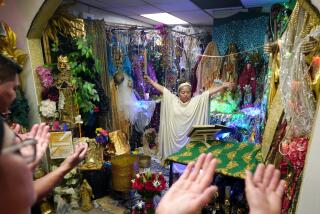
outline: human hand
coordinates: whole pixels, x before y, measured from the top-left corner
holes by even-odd
[[[179,179],[172,185],[168,191],[161,200],[156,210],[156,214],[168,214],[172,213],[177,214],[189,214],[198,213],[204,205],[206,205],[211,199],[214,193],[217,192],[217,187],[211,185],[216,167],[217,162],[213,158],[211,154],[201,154],[195,163],[193,162],[189,163],[187,167]],[[202,172],[200,171],[202,168]]]
[[[223,88],[227,89],[227,88],[231,90],[233,90],[236,86],[236,84],[231,82],[223,82],[222,87],[223,85]]]
[[[34,139],[37,141],[36,148],[36,156],[34,161],[28,164],[28,167],[32,170],[34,170],[38,164],[39,164],[45,153],[47,149],[50,139],[49,127],[44,123],[39,124],[35,124],[31,129],[30,132],[23,134],[19,134],[21,126],[18,123],[14,128],[14,130],[19,138],[22,140],[30,139]],[[25,150],[31,147],[21,147],[21,152],[26,154],[30,154],[30,151]]]
[[[246,195],[250,210],[250,214],[280,214],[281,210],[281,200],[284,193],[285,181],[281,180],[280,182],[280,171],[276,169],[273,165],[268,165],[266,168],[263,164],[259,164],[253,176],[250,172],[247,172],[245,182],[245,187]]]
[[[60,166],[65,167],[67,171],[71,170],[72,169],[76,166],[84,159],[88,148],[88,144],[86,143],[79,143],[77,144],[76,144],[74,152],[70,155],[62,162]]]
[[[152,81],[152,79],[146,74],[143,75],[144,80],[148,83],[151,83]]]

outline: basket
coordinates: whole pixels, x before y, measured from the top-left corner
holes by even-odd
[[[151,157],[147,155],[143,155],[139,156],[139,167],[142,168],[149,168],[151,165]]]
[[[136,156],[135,156],[128,154],[124,154],[122,155],[116,156],[112,159],[111,160],[112,182],[112,186],[113,190],[122,192],[126,192],[130,190],[131,188],[131,181],[134,176],[134,171],[133,167],[134,163],[136,160]]]

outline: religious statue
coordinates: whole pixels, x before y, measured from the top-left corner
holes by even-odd
[[[221,77],[222,81],[231,82],[237,83],[238,79],[237,69],[238,63],[237,49],[236,44],[232,43],[230,43],[228,49],[226,53],[226,57],[223,59],[221,71]]]
[[[250,61],[247,57],[245,66],[242,71],[239,78],[238,83],[240,86],[242,93],[244,93],[244,90],[246,85],[250,85],[252,92],[253,99],[255,97],[256,93],[257,84],[256,79],[256,72],[253,66],[251,61]]]
[[[220,70],[221,60],[219,56],[218,48],[215,42],[211,41],[207,46],[204,52],[200,62],[197,68],[196,74],[197,80],[197,88],[195,94],[199,94],[213,86],[214,80],[219,79],[220,75]]]
[[[86,211],[88,211],[92,209],[93,207],[91,200],[93,195],[92,189],[87,180],[83,180],[83,182],[80,187],[81,205],[81,210]]]
[[[69,60],[67,56],[63,56],[61,54],[58,58],[57,67],[60,72],[58,76],[58,78],[57,83],[58,87],[64,87],[71,86],[71,72],[69,62]],[[66,84],[68,85],[65,85]]]

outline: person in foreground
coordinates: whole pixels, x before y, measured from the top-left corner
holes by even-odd
[[[189,163],[182,175],[169,189],[167,193],[162,198],[156,210],[156,214],[188,214],[199,213],[202,207],[209,203],[214,193],[218,190],[216,186],[211,185],[213,180],[214,174],[216,168],[217,162],[212,156],[211,154],[201,154],[195,163],[193,162]],[[271,165],[266,167],[262,164],[259,164],[254,174],[254,175],[247,171],[245,182],[246,184],[245,191],[251,214],[279,214],[281,211],[281,199],[284,193],[285,182],[282,179],[280,182],[280,172]]]
[[[51,192],[54,187],[60,183],[65,175],[84,159],[88,146],[87,144],[78,144],[73,153],[69,155],[58,168],[39,179],[34,182],[34,188],[36,199],[39,200]],[[12,103],[16,97],[16,90],[19,86],[19,77],[18,75],[23,69],[14,61],[0,54],[0,114],[3,115],[7,114]],[[41,161],[47,149],[50,135],[49,128],[45,123],[35,124],[27,134],[19,134],[20,128],[19,124],[13,130],[9,129],[5,132],[11,136],[10,139],[3,142],[4,147],[12,146],[12,144],[23,144],[24,141],[30,139],[36,140],[36,155],[34,159],[26,164],[31,173]],[[19,150],[19,153],[24,154],[28,154],[27,147],[22,146]],[[4,127],[9,127],[1,119],[2,123],[4,123]]]

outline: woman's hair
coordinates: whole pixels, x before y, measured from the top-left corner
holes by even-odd
[[[22,69],[17,63],[12,60],[1,54],[0,55],[0,81],[3,82],[14,80],[16,76],[16,74],[19,74],[22,70]]]

